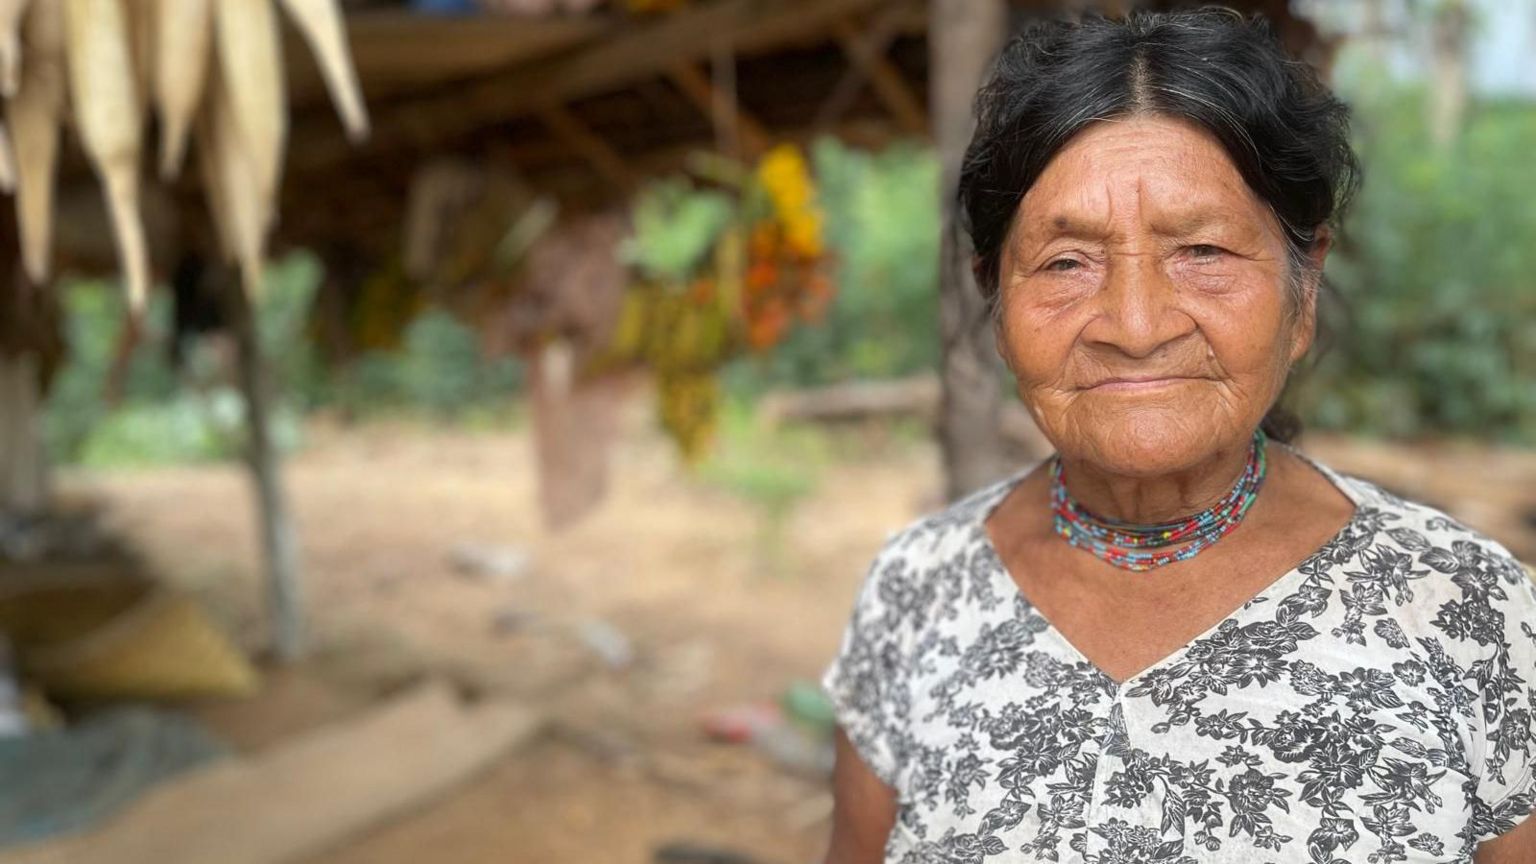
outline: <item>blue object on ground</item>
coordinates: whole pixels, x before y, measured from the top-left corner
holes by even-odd
[[[0,849],[87,830],[138,797],[158,782],[229,752],[192,718],[168,712],[136,707],[110,710],[65,729],[43,731],[24,736],[0,739]]]

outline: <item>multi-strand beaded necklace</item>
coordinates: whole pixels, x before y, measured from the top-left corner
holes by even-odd
[[[1153,525],[1143,525],[1099,516],[1079,504],[1066,489],[1060,456],[1054,459],[1051,471],[1052,505],[1056,532],[1072,545],[1085,550],[1115,566],[1131,571],[1144,572],[1193,557],[1237,528],[1257,498],[1267,472],[1264,432],[1256,430],[1245,470],[1231,491],[1213,507],[1185,518]]]

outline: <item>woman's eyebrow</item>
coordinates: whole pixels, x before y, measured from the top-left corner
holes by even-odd
[[[1063,237],[1097,240],[1108,236],[1112,229],[1101,219],[1092,219],[1066,214],[1058,214],[1047,218],[1027,221],[1025,234],[1042,239],[1053,239]]]
[[[1154,220],[1152,224],[1152,230],[1159,235],[1177,237],[1188,236],[1210,227],[1223,227],[1234,223],[1234,214],[1225,209],[1195,211]]]

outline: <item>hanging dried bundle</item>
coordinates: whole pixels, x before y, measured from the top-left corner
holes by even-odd
[[[143,308],[152,276],[139,205],[145,112],[155,110],[160,118],[159,174],[167,180],[178,175],[190,138],[197,139],[202,181],[224,253],[239,263],[248,291],[259,288],[267,235],[274,223],[288,123],[281,37],[275,3],[281,3],[318,58],[325,82],[348,135],[354,141],[367,136],[369,123],[345,36],[339,0],[0,0],[0,94],[6,98],[4,123],[0,127],[0,190],[15,190],[22,255],[28,278],[41,283],[49,277],[59,129],[72,123],[103,186],[131,308],[137,313]]]
[[[344,31],[337,0],[283,0],[286,9],[316,55],[329,93],[349,138],[356,143],[368,135],[369,121]]]
[[[212,0],[158,0],[156,9],[158,48],[155,71],[156,100],[161,118],[161,176],[168,179],[179,173],[192,123],[203,95],[210,57]]]
[[[142,120],[135,82],[131,25],[124,0],[65,0],[66,56],[76,124],[84,149],[104,186],[120,260],[124,268],[130,307],[139,312],[145,304],[150,277],[146,240],[139,212],[139,163]]]
[[[27,58],[20,74],[19,89],[6,105],[6,121],[12,132],[17,169],[16,204],[24,268],[32,282],[40,284],[49,278],[55,179],[60,126],[65,110],[67,79],[63,9],[57,2],[34,2],[23,23],[23,41],[27,48]]]

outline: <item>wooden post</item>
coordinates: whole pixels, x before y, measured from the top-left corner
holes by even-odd
[[[244,398],[247,431],[246,454],[256,495],[271,637],[271,648],[276,659],[284,663],[301,658],[306,650],[307,636],[299,570],[297,538],[282,485],[280,458],[271,435],[269,389],[252,303],[236,279],[224,279],[222,287],[230,314],[230,323],[236,341],[239,384]]]
[[[1002,387],[989,318],[972,276],[970,243],[958,226],[956,193],[962,160],[975,126],[972,109],[975,94],[1007,32],[1008,10],[1007,0],[931,0],[930,46],[931,58],[930,116],[942,166],[942,241],[939,312],[942,341],[942,397],[937,429],[946,477],[946,494],[951,501],[998,478],[1006,468],[1005,445],[1001,429]]]
[[[41,381],[38,357],[29,351],[12,356],[0,355],[0,514],[34,516],[46,509],[49,495],[46,454],[41,429]]]

